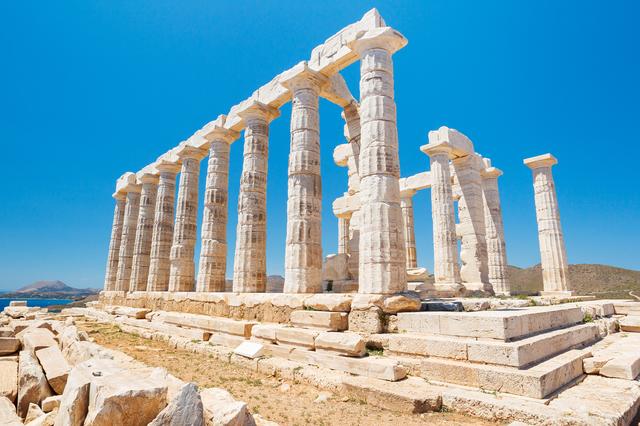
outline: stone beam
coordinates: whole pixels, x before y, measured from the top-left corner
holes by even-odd
[[[452,159],[466,156],[474,153],[474,149],[473,144],[468,137],[456,130],[443,126],[438,129],[439,130],[430,131],[428,135],[429,144],[421,146],[421,151],[426,152],[430,147],[434,147],[443,144],[447,144]]]

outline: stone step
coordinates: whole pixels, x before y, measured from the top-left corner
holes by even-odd
[[[405,355],[437,357],[522,368],[553,356],[580,345],[590,344],[598,339],[598,329],[597,325],[591,323],[576,325],[511,342],[489,339],[480,340],[451,336],[405,333],[388,335],[388,348],[391,353]]]
[[[353,376],[342,379],[342,383],[350,397],[374,406],[388,410],[407,413],[421,413],[439,411],[442,405],[441,388],[429,384],[423,379],[416,377],[410,377],[397,382],[392,382],[360,376]]]
[[[241,336],[247,338],[251,336],[251,328],[257,323],[252,321],[236,320],[228,318],[178,312],[159,311],[151,314],[151,322],[161,322],[184,327],[195,328],[213,332],[217,332]]]
[[[511,341],[543,332],[568,326],[582,322],[584,316],[582,310],[576,306],[551,306],[549,307],[515,308],[503,310],[470,312],[418,312],[398,313],[398,331],[403,332],[437,334],[451,336],[498,339],[504,341]]]
[[[415,368],[420,376],[428,380],[474,387],[491,392],[501,392],[534,398],[544,398],[560,388],[583,375],[582,360],[590,355],[590,351],[586,350],[571,350],[524,370],[511,367],[481,364],[462,361],[438,358],[428,358],[421,360]]]

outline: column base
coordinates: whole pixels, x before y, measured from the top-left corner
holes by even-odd
[[[490,295],[494,294],[493,288],[491,284],[487,283],[479,282],[465,282],[462,284],[466,289],[467,293],[472,293],[476,294],[481,293],[485,295]]]
[[[541,291],[540,294],[541,297],[556,298],[566,298],[574,296],[574,292],[572,291]]]
[[[435,295],[433,296],[442,297],[452,297],[463,296],[466,292],[466,288],[460,283],[433,283]]]

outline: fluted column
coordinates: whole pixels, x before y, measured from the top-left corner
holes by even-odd
[[[431,143],[420,148],[430,157],[430,169],[432,182],[431,191],[434,255],[434,275],[436,288],[449,291],[459,291],[462,287],[460,283],[460,272],[458,260],[457,241],[455,226],[455,218],[449,162],[451,155],[451,146],[446,143],[435,144]]]
[[[493,292],[488,277],[487,250],[485,234],[484,211],[482,197],[482,184],[481,171],[484,167],[481,158],[475,154],[455,158],[452,162],[460,192],[460,197],[458,203],[458,212],[459,224],[457,228],[461,243],[460,259],[461,263],[460,274],[462,283],[469,290],[476,291]]]
[[[140,203],[140,207],[137,225],[132,264],[132,270],[129,287],[131,291],[146,291],[149,270],[151,246],[154,223],[154,219],[158,184],[158,176],[151,173],[145,173],[139,179],[142,184]]]
[[[226,266],[227,244],[226,237],[228,202],[228,183],[230,144],[238,137],[238,133],[220,126],[215,126],[207,135],[207,139],[211,142],[209,152],[201,236],[202,241],[196,290],[200,292],[224,292],[226,280]]]
[[[553,165],[557,164],[557,159],[550,154],[546,154],[526,159],[523,163],[532,170],[534,186],[536,211],[544,290],[541,294],[549,296],[571,295],[568,277],[568,267],[564,240],[560,222],[560,218],[554,180],[551,169]]]
[[[116,283],[118,267],[119,257],[125,209],[125,195],[120,193],[114,193],[115,205],[110,242],[109,249],[108,258],[105,276],[104,289],[106,291],[112,291],[116,289]]]
[[[414,212],[412,202],[412,197],[415,193],[415,191],[409,191],[402,194],[400,199],[403,221],[403,228],[405,243],[405,251],[406,269],[410,269],[417,268],[417,258],[415,234],[414,221]]]
[[[150,264],[147,282],[147,291],[167,291],[169,287],[170,261],[171,248],[173,240],[175,196],[176,188],[176,176],[182,166],[167,162],[159,162],[156,166],[160,173],[152,237],[150,256]]]
[[[126,199],[121,241],[119,253],[118,268],[116,282],[116,291],[129,291],[129,287],[131,272],[133,254],[139,209],[141,185],[135,184],[129,184],[126,189]]]
[[[288,174],[287,225],[285,259],[285,274],[284,293],[311,293],[322,292],[322,268],[321,217],[322,189],[320,171],[319,98],[320,87],[328,80],[324,76],[311,70],[303,63],[300,72],[282,83],[292,94],[292,111],[290,127],[291,138]]]
[[[360,94],[361,98],[360,109],[361,132],[360,151],[360,197],[361,203],[359,219],[360,238],[359,263],[359,292],[388,294],[407,290],[403,229],[400,204],[398,142],[396,122],[396,107],[394,98],[393,64],[391,55],[406,44],[406,39],[399,33],[387,27],[369,31],[351,44],[351,48],[357,53],[361,61]]]
[[[198,182],[201,159],[207,154],[206,150],[199,149],[185,145],[176,153],[182,162],[173,239],[170,256],[170,264],[169,291],[176,292],[193,291],[195,286],[195,267],[194,254],[197,226]]]
[[[350,254],[349,234],[350,220],[351,215],[347,216],[338,216],[338,254]]]
[[[241,177],[238,204],[238,217],[234,263],[233,292],[265,292],[267,279],[266,268],[266,193],[269,135],[269,122],[279,115],[279,111],[267,105],[254,101],[239,113],[245,124],[243,169]]]
[[[488,278],[496,295],[510,295],[510,285],[507,276],[507,260],[501,207],[498,186],[498,177],[502,175],[502,171],[494,167],[488,167],[482,171],[483,200],[485,221],[487,251],[488,263]]]

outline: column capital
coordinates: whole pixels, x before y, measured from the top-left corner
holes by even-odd
[[[166,172],[178,174],[177,173],[181,170],[181,164],[179,163],[170,162],[170,161],[164,159],[160,159],[156,162],[155,166],[157,170],[161,173],[168,173]]]
[[[237,114],[242,120],[246,127],[246,122],[252,119],[256,119],[256,118],[265,120],[268,123],[274,119],[280,116],[280,110],[269,105],[263,103],[256,100],[252,100],[245,105],[244,105],[238,110]]]
[[[441,141],[442,142],[431,143],[423,145],[420,148],[421,151],[431,157],[431,156],[439,154],[446,154],[450,160],[456,157],[453,156],[453,148],[451,144],[447,142]]]
[[[493,167],[487,167],[481,171],[481,177],[484,179],[496,178],[500,177],[503,173],[500,169]]]
[[[210,143],[214,141],[222,141],[230,144],[236,140],[240,137],[240,133],[231,129],[224,127],[224,124],[226,120],[226,115],[219,115],[217,119],[206,124],[202,129],[202,133],[203,137],[207,139]]]
[[[112,194],[112,197],[117,201],[124,201],[126,198],[126,194],[121,192],[116,192]]]
[[[549,153],[548,153],[524,159],[523,162],[527,167],[533,170],[539,168],[548,167],[550,168],[558,163],[558,159]]]
[[[417,191],[413,189],[401,189],[400,193],[401,203],[403,200],[407,200],[410,201]]]
[[[137,183],[130,183],[123,187],[121,191],[125,194],[134,193],[140,193],[142,188],[142,185]]]
[[[193,158],[197,160],[201,160],[208,154],[208,150],[200,148],[195,147],[183,142],[178,147],[176,151],[176,155],[181,159],[189,158]]]
[[[381,27],[366,31],[361,37],[349,43],[349,47],[359,56],[368,50],[373,49],[383,49],[392,54],[407,45],[408,41],[401,33],[390,27]]]
[[[287,74],[280,80],[280,84],[292,92],[298,89],[313,89],[318,92],[324,85],[328,83],[329,78],[322,74],[309,68],[307,61],[302,61],[285,73]]]
[[[140,171],[138,175],[137,173],[137,182],[140,184],[155,184],[157,185],[159,181],[159,177],[158,174],[153,173],[149,172],[144,172],[140,173]]]

